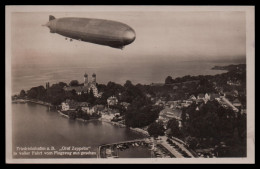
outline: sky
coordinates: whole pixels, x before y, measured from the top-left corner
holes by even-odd
[[[154,62],[167,61],[196,61],[207,60],[211,61],[224,60],[240,60],[246,58],[246,26],[245,13],[237,11],[223,11],[219,12],[213,11],[196,11],[192,12],[182,11],[152,11],[140,12],[136,11],[92,12],[75,12],[71,13],[57,12],[22,12],[12,13],[11,29],[12,61],[12,65],[42,64],[67,65],[73,66],[82,65],[90,67],[118,64],[133,64],[136,62],[147,62],[147,64]],[[57,18],[66,17],[76,17],[95,18],[113,20],[125,23],[134,29],[136,33],[136,39],[132,44],[128,45],[122,50],[109,47],[75,40],[71,42],[67,40],[62,35],[50,33],[49,29],[40,25],[48,22],[49,15],[53,15]]]

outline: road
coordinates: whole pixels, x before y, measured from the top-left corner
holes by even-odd
[[[227,98],[223,97],[222,100],[228,105],[235,111],[238,112],[239,111]]]
[[[167,142],[167,137],[165,136],[160,136],[159,138],[161,139],[160,144],[161,144],[166,148],[175,156],[178,158],[184,158],[182,154],[179,152]],[[173,139],[169,139],[173,141],[172,142],[179,146],[182,150],[186,152],[190,157],[195,158],[195,156],[182,144]]]
[[[161,146],[162,145],[169,151],[177,158],[184,158],[181,153],[180,153],[174,148],[169,144],[166,142],[167,137],[166,140],[163,136],[163,139],[161,136],[162,140],[160,142]]]

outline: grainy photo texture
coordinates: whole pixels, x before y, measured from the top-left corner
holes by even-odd
[[[248,47],[248,19],[248,9],[251,13],[254,8],[235,7],[231,8],[211,7],[137,7],[125,6],[107,7],[83,6],[65,7],[17,6],[7,8],[8,16],[7,21],[8,31],[6,35],[8,52],[6,56],[9,69],[8,78],[10,85],[6,90],[9,97],[6,101],[9,107],[6,111],[8,129],[6,137],[9,139],[7,147],[8,162],[12,163],[21,162],[46,162],[51,159],[57,162],[107,162],[107,158],[113,162],[128,160],[135,162],[141,159],[145,162],[160,162],[174,163],[181,159],[188,162],[192,160],[207,162],[223,159],[245,160],[252,156],[254,149],[254,125],[250,127],[250,135],[248,135],[248,123],[254,124],[254,112],[248,103],[248,89],[255,90],[253,84],[249,82],[248,72],[254,67],[247,65],[253,63],[254,55],[247,55],[253,49]]]

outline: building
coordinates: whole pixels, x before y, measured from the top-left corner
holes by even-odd
[[[46,89],[49,89],[50,87],[50,85],[48,81],[46,84]]]
[[[92,114],[97,112],[97,107],[93,106],[93,107],[86,106],[88,107],[83,107],[81,108],[83,112],[84,112],[88,114],[92,115]]]
[[[81,95],[83,93],[88,93],[92,90],[93,91],[93,95],[96,97],[101,97],[101,93],[99,93],[96,85],[96,76],[95,72],[92,76],[92,81],[90,82],[88,82],[88,74],[85,73],[84,76],[84,84],[79,86],[70,86],[66,87],[65,85],[64,90],[66,91],[70,91],[75,90],[78,95]]]
[[[241,82],[239,80],[231,81],[233,80],[228,80],[227,83],[228,85],[233,86],[241,86]]]
[[[219,101],[220,99],[220,95],[216,93],[211,93],[209,94],[210,98],[210,101],[216,100]]]
[[[75,102],[77,101],[67,99],[64,103],[63,101],[61,105],[62,111],[77,111],[75,110],[80,109],[85,113],[92,115],[94,113],[100,113],[103,109],[102,110],[101,106],[90,106],[90,104],[86,102]]]
[[[207,92],[204,97],[206,101],[207,99],[207,101],[210,100],[210,96]]]
[[[62,111],[75,110],[76,110],[77,106],[76,107],[76,102],[73,100],[71,100],[67,99],[66,101],[61,103],[61,105]]]
[[[111,106],[112,104],[112,106],[117,104],[118,103],[118,99],[114,96],[112,96],[108,98],[107,101],[108,106]]]
[[[155,105],[164,106],[165,106],[166,102],[166,101],[161,98],[157,100],[155,104]]]
[[[233,90],[232,89],[231,94],[233,97],[238,97],[239,94],[237,90]]]
[[[174,107],[175,109],[178,103],[178,101],[168,101],[168,103],[167,101],[165,105],[168,105],[168,107],[173,109]]]
[[[190,98],[191,100],[196,101],[196,97],[193,95],[191,95]]]
[[[234,106],[238,108],[242,106],[241,102],[237,99],[236,99],[232,102]]]
[[[62,111],[66,111],[70,110],[74,111],[78,108],[84,109],[85,108],[89,106],[89,103],[85,102],[75,102],[77,101],[67,99],[66,101],[61,103],[61,105]]]
[[[177,120],[179,123],[179,127],[182,127],[182,110],[178,109],[176,109],[166,108],[162,110],[159,115],[159,121],[162,121],[164,125],[165,126],[166,126],[169,120],[173,118]]]
[[[199,93],[201,94],[198,94],[197,99],[204,99],[204,95],[205,96],[203,93]]]
[[[122,105],[126,110],[130,105],[130,103],[125,102],[121,102],[120,105]]]
[[[187,100],[182,100],[181,106],[183,107],[187,107],[191,105],[193,102],[193,100],[189,99]]]
[[[240,111],[241,114],[246,114],[246,109],[241,109],[241,113]]]

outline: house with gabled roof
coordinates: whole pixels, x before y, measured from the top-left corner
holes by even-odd
[[[236,99],[232,102],[235,107],[241,107],[242,106],[241,102],[237,99]]]
[[[73,100],[67,99],[67,100],[61,103],[61,105],[62,111],[66,111],[70,110],[74,111],[78,108],[84,109],[85,108],[89,107],[89,103],[85,102],[77,102]]]
[[[204,97],[206,101],[207,100],[210,100],[210,96],[207,92]]]
[[[193,94],[192,96],[191,94],[190,99],[195,101],[196,99],[196,98]]]
[[[197,99],[204,99],[204,95],[205,96],[203,93],[199,93],[197,96]]]
[[[107,102],[108,106],[112,106],[117,104],[118,102],[118,101],[117,97],[113,96],[110,96],[107,100]]]

